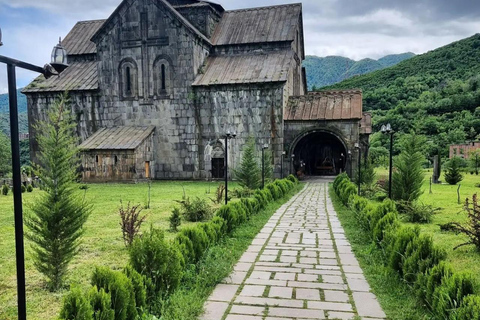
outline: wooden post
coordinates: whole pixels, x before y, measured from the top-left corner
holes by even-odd
[[[459,204],[461,204],[460,197],[460,193],[459,192],[461,185],[462,184],[459,184],[457,189],[458,203]]]
[[[432,190],[432,178],[430,178],[430,189],[429,193],[432,194],[433,193]]]

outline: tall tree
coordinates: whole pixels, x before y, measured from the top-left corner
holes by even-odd
[[[234,170],[234,174],[240,185],[246,188],[253,189],[259,188],[261,181],[261,172],[255,154],[255,141],[253,137],[249,137],[243,151],[242,159],[239,167]]]
[[[35,267],[47,278],[49,289],[53,291],[58,290],[63,284],[67,271],[68,264],[78,252],[79,239],[83,232],[83,226],[91,210],[90,206],[84,202],[76,190],[76,169],[78,165],[78,152],[74,130],[75,126],[69,112],[67,93],[62,96],[58,97],[49,111],[47,120],[37,124],[39,151],[39,169],[38,174],[45,188],[45,192],[40,195],[31,207],[25,221],[28,228],[27,238],[32,241],[33,254]]]
[[[411,133],[404,136],[401,143],[401,154],[395,159],[394,164],[395,169],[392,178],[392,197],[396,200],[401,200],[409,202],[412,202],[418,199],[422,193],[421,189],[424,179],[423,168],[423,164],[425,161],[425,157],[423,152],[426,141],[425,136],[417,135],[415,133]]]
[[[4,133],[0,132],[0,173],[1,175],[5,175],[11,172],[12,161],[11,154],[11,149],[10,140]]]

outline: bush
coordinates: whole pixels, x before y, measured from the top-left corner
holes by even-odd
[[[281,180],[276,180],[274,183],[277,187],[281,189],[282,195],[282,196],[286,194],[288,192],[288,188],[285,182]]]
[[[229,205],[224,205],[217,211],[216,215],[221,218],[226,222],[227,230],[230,233],[236,226],[238,222],[238,216],[236,211],[234,207]]]
[[[207,235],[203,229],[197,226],[192,227],[184,228],[180,233],[184,235],[191,240],[193,246],[194,256],[194,263],[198,262],[209,245],[209,239]]]
[[[217,232],[216,230],[211,223],[201,223],[196,226],[202,229],[204,231],[208,238],[208,242],[209,244],[213,244],[217,242],[218,238],[217,237]]]
[[[419,298],[424,302],[431,308],[433,302],[435,289],[441,285],[443,279],[449,277],[453,274],[452,268],[445,262],[443,261],[438,264],[432,268],[428,270],[425,274],[419,276],[415,284],[415,290]]]
[[[241,161],[239,165],[234,171],[235,178],[236,178],[241,186],[253,190],[259,188],[261,181],[261,174],[259,165],[255,156],[255,141],[253,137],[249,137],[245,145],[242,153],[242,157]]]
[[[26,192],[26,188],[25,185],[22,184],[21,187],[21,193],[25,193]]]
[[[189,200],[191,199],[187,197],[182,200],[178,201],[181,205],[182,213],[187,221],[196,222],[203,221],[211,217],[212,213],[212,209],[205,199],[201,199],[197,197],[192,201]]]
[[[455,309],[459,307],[463,302],[463,298],[474,293],[474,288],[472,276],[466,273],[458,273],[447,277],[442,278],[442,283],[434,291],[432,305],[433,312],[440,318],[445,319],[449,319],[449,314],[454,313]]]
[[[176,245],[183,259],[182,258],[183,263],[187,264],[193,261],[194,261],[195,255],[195,254],[192,241],[185,235],[183,234],[179,234],[175,237],[174,241],[174,245]]]
[[[283,193],[281,189],[276,185],[272,183],[265,186],[265,188],[269,190],[272,195],[274,199],[275,201],[283,196]]]
[[[218,238],[219,238],[228,232],[227,227],[226,221],[222,218],[220,216],[216,216],[209,222],[216,226],[217,230],[219,230],[218,233],[219,234]]]
[[[8,193],[10,189],[8,185],[6,184],[5,183],[2,187],[2,194],[4,195],[8,195]]]
[[[126,210],[123,206],[122,200],[120,202],[119,213],[121,220],[120,224],[122,231],[124,242],[126,246],[130,246],[135,238],[139,232],[142,224],[146,220],[146,215],[142,216],[140,214],[142,210],[140,207],[140,204],[135,206],[131,206],[129,201]]]
[[[472,197],[472,202],[470,203],[468,197],[465,203],[464,210],[467,211],[467,215],[468,219],[466,223],[462,224],[457,222],[451,222],[441,227],[443,228],[455,231],[456,232],[462,233],[468,236],[470,240],[455,247],[454,249],[467,245],[475,245],[478,250],[480,250],[480,205],[478,202],[477,196],[475,193]]]
[[[63,301],[63,305],[60,314],[60,319],[65,320],[93,320],[93,312],[92,308],[87,299],[82,292],[80,288],[75,286],[71,288],[70,292],[66,295]]]
[[[383,240],[385,232],[390,232],[391,228],[395,228],[399,227],[397,214],[394,212],[389,212],[378,221],[373,230],[373,238],[377,243],[381,243]]]
[[[264,195],[264,197],[266,200],[267,205],[268,203],[273,201],[273,197],[269,190],[267,189],[263,189],[262,191],[261,189],[261,193],[265,194]]]
[[[178,228],[181,224],[180,210],[179,209],[175,207],[172,211],[172,215],[169,217],[170,229],[173,232],[177,232],[178,230]]]
[[[415,238],[407,245],[403,259],[402,266],[402,271],[404,278],[407,282],[414,283],[417,279],[418,274],[422,274],[439,263],[440,261],[445,259],[447,253],[433,245],[432,237],[421,233],[419,236]]]
[[[480,296],[476,295],[469,295],[463,299],[462,304],[459,309],[458,309],[454,318],[456,320],[480,320]]]
[[[27,184],[27,190],[26,188],[27,192],[32,192],[33,191],[33,187],[30,183],[28,186]]]
[[[388,259],[388,263],[389,267],[398,272],[403,276],[402,272],[403,270],[402,265],[404,256],[408,246],[414,239],[418,237],[419,233],[419,229],[403,226],[401,228],[397,229],[395,233],[391,234],[394,238],[390,245],[387,249]]]
[[[131,282],[126,275],[118,271],[113,271],[106,267],[96,267],[92,276],[92,285],[100,289],[104,289],[106,293],[109,293],[111,297],[111,307],[114,311],[115,315],[115,320],[120,320],[135,319],[138,315],[135,304],[135,298],[133,292],[133,287]]]
[[[93,311],[93,320],[115,320],[115,313],[111,306],[111,295],[105,292],[103,288],[99,290],[95,285],[90,290],[88,294],[88,298]]]
[[[434,214],[441,210],[441,208],[436,208],[432,206],[421,203],[417,201],[413,202],[408,202],[400,201],[398,202],[399,212],[405,215],[408,222],[419,223],[430,223],[432,218]]]
[[[135,270],[144,276],[151,280],[153,286],[156,293],[162,296],[167,295],[177,288],[180,282],[182,275],[182,266],[184,262],[178,247],[171,244],[165,240],[163,231],[151,227],[150,231],[141,237],[135,239],[129,251],[130,259],[130,263]]]
[[[141,314],[143,309],[144,311],[147,305],[146,302],[147,297],[146,292],[146,288],[143,277],[134,269],[129,265],[124,269],[124,273],[131,282],[133,287],[133,293],[134,295],[136,308],[138,313]]]
[[[298,179],[292,174],[290,174],[286,179],[290,180],[292,183],[297,184],[299,183]]]
[[[455,185],[459,182],[463,180],[463,176],[461,173],[460,165],[461,159],[458,157],[453,157],[447,164],[445,174],[444,174],[446,182],[450,184],[451,185]]]

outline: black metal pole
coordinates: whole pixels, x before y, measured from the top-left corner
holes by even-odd
[[[283,179],[283,168],[284,156],[282,152],[281,159],[281,166],[280,179]]]
[[[359,150],[358,157],[359,155],[358,164],[358,171],[359,175],[358,186],[358,194],[360,197],[361,193],[361,184],[362,180],[361,165],[361,147],[359,146],[358,152]]]
[[[389,173],[389,198],[392,199],[392,174],[393,156],[393,133],[394,132],[390,133],[390,154]]]
[[[17,270],[18,320],[26,320],[26,303],[25,280],[24,246],[23,233],[23,220],[22,205],[21,182],[20,153],[19,142],[18,113],[16,83],[15,65],[8,63],[7,69],[9,101],[12,159],[13,181],[14,213],[15,229],[16,262]]]
[[[262,189],[264,189],[265,180],[265,176],[264,159],[264,148],[262,145]]]
[[[229,137],[225,136],[225,206],[228,202],[228,138]]]

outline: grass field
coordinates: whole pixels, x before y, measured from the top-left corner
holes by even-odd
[[[432,194],[429,193],[429,180],[432,175],[432,170],[425,170],[424,194],[420,197],[420,201],[426,204],[441,208],[440,212],[433,216],[432,222],[428,224],[419,224],[423,232],[428,233],[432,235],[435,243],[446,250],[448,255],[447,260],[450,261],[455,269],[461,271],[471,271],[477,280],[477,285],[480,292],[480,252],[473,246],[466,246],[453,250],[454,247],[469,240],[466,236],[449,232],[445,232],[441,231],[439,225],[449,222],[454,221],[462,222],[466,221],[467,215],[463,208],[466,198],[471,198],[474,193],[480,194],[480,188],[474,186],[480,182],[480,176],[468,174],[464,174],[464,179],[460,183],[460,195],[461,203],[458,205],[457,189],[459,185],[451,185],[444,183],[440,185],[432,185]],[[377,177],[379,178],[388,176],[387,170],[382,169],[377,171]],[[441,181],[445,181],[442,173]]]
[[[127,252],[123,243],[122,234],[119,224],[118,208],[122,199],[125,207],[130,200],[132,204],[139,204],[143,207],[147,203],[148,185],[144,184],[90,184],[86,194],[87,201],[93,204],[93,210],[86,224],[79,255],[74,259],[70,266],[69,283],[79,283],[87,285],[92,271],[96,265],[103,265],[115,268],[123,268],[127,259]],[[12,320],[17,318],[16,303],[16,277],[14,237],[13,198],[11,193],[6,196],[0,196],[0,320]],[[142,213],[147,214],[147,219],[142,228],[148,228],[150,224],[159,228],[168,229],[169,225],[168,218],[173,207],[178,204],[174,200],[181,200],[184,192],[188,197],[214,198],[218,182],[159,182],[152,182],[150,209],[144,209]],[[26,268],[27,312],[28,318],[34,320],[45,320],[56,319],[65,290],[55,293],[51,293],[45,290],[43,277],[34,268],[31,258],[30,242],[26,241]],[[35,198],[41,191],[36,189],[31,193],[23,193],[24,210],[28,212],[28,204],[33,202]],[[228,189],[232,190],[237,185],[231,182]],[[167,232],[165,237],[172,238],[174,234]],[[84,190],[79,190],[82,195]],[[187,225],[182,221],[182,226]]]

